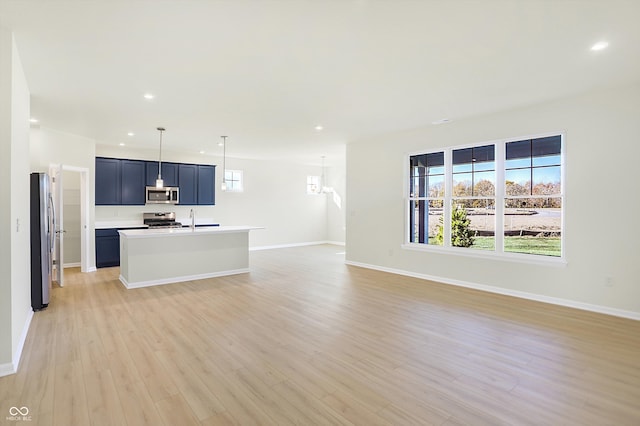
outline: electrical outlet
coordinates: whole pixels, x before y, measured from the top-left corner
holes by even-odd
[[[609,276],[607,276],[606,278],[605,276],[605,281],[604,285],[607,287],[612,287],[614,286],[614,282],[613,277]]]

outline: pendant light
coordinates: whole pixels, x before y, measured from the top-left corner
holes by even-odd
[[[325,193],[330,192],[327,186],[326,187],[325,166],[325,156],[322,156],[321,159],[322,160],[321,177],[320,187],[321,187],[320,193]]]
[[[158,171],[158,175],[156,181],[156,188],[163,188],[163,181],[161,173],[162,159],[162,135],[165,130],[166,129],[162,127],[158,127],[157,129],[160,133],[160,145],[159,154]]]
[[[223,140],[222,144],[223,148],[223,161],[222,180],[221,189],[222,191],[226,191],[227,187],[226,182],[226,140],[227,136],[220,136]]]

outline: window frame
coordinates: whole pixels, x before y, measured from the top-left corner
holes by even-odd
[[[447,147],[409,152],[404,155],[403,169],[404,173],[403,187],[404,217],[404,238],[403,249],[488,259],[512,261],[522,263],[563,266],[567,264],[566,229],[565,217],[566,213],[566,135],[561,131],[521,136]],[[525,253],[504,252],[504,222],[505,200],[518,197],[506,195],[505,180],[506,144],[522,140],[544,138],[554,136],[561,136],[560,168],[561,190],[557,196],[561,202],[561,255],[556,257]],[[495,145],[495,250],[491,251],[451,246],[451,225],[452,203],[457,197],[453,197],[453,157],[454,150],[478,147],[484,145]],[[419,197],[410,197],[411,168],[409,164],[412,156],[443,152],[445,159],[445,187],[443,224],[444,228],[444,244],[440,245],[411,242],[410,215],[411,215],[410,202]]]
[[[431,196],[431,176],[442,176],[442,181],[445,192],[447,189],[445,164],[447,160],[446,153],[441,150],[425,153],[425,155],[434,154],[442,154],[442,165],[443,173],[430,174],[428,165],[425,167],[427,168],[426,173],[423,177],[425,181],[424,190],[425,194],[411,197],[408,198],[407,207],[409,216],[409,227],[406,241],[410,241],[411,238],[410,233],[414,232],[415,223],[415,217],[411,218],[411,208],[409,207],[411,200],[424,203],[428,206],[433,201],[442,203],[443,217],[444,219],[446,210],[445,203],[445,193],[438,195]],[[419,181],[421,176],[415,176],[411,175],[411,170],[409,170],[409,177],[410,175],[409,186],[412,183],[414,178],[418,178]],[[427,225],[427,233],[426,240],[430,238]],[[413,242],[416,244],[425,244],[418,242]],[[412,223],[414,227],[410,227]],[[446,237],[446,231],[445,229],[445,239]],[[417,239],[421,239],[420,235]],[[412,190],[416,188],[415,187],[410,189]]]

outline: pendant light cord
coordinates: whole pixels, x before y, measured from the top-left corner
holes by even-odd
[[[165,129],[161,127],[159,127],[156,129],[160,131],[160,142],[159,159],[159,163],[158,180],[160,180],[162,179],[161,175],[162,157],[162,136]]]
[[[226,140],[227,136],[221,136],[223,139],[223,175],[222,180],[223,184],[226,184]]]

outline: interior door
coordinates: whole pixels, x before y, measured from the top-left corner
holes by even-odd
[[[50,167],[51,181],[51,190],[53,201],[54,210],[53,219],[53,227],[55,235],[53,255],[54,272],[53,281],[57,282],[59,286],[64,287],[64,265],[63,261],[64,245],[63,212],[63,195],[62,166],[58,165]]]

